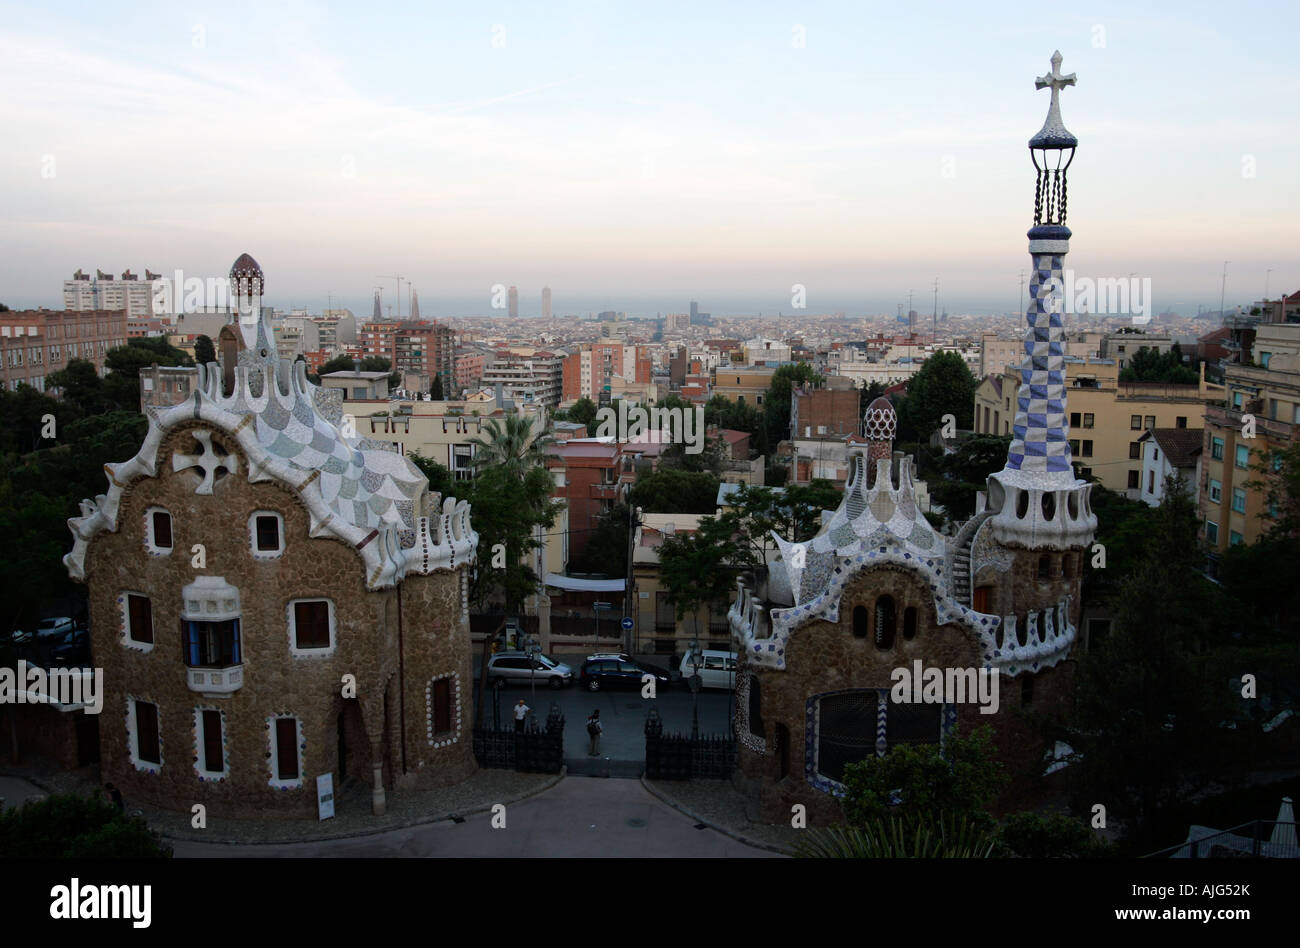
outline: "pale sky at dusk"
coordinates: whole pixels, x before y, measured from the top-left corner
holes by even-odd
[[[14,307],[62,307],[61,282],[77,268],[219,275],[245,250],[266,268],[268,303],[324,308],[327,294],[366,314],[381,273],[413,279],[426,314],[443,315],[438,300],[487,300],[492,283],[518,284],[523,312],[531,312],[543,283],[554,288],[556,311],[591,308],[581,299],[635,312],[683,308],[690,297],[715,313],[788,307],[791,283],[807,285],[809,311],[891,312],[911,288],[926,312],[935,275],[949,310],[1012,309],[1032,215],[1033,175],[1025,143],[1041,127],[1050,96],[1033,88],[1057,48],[1079,84],[1062,92],[1062,116],[1081,144],[1070,173],[1071,264],[1082,275],[1152,277],[1156,307],[1217,305],[1223,261],[1229,259],[1228,304],[1249,302],[1270,290],[1300,290],[1300,134],[1296,120],[1300,81],[1289,43],[1300,31],[1298,7],[1279,3],[1163,3],[1130,13],[1130,3],[1046,4],[546,3],[543,12],[522,4],[3,4],[0,32],[0,300]],[[793,46],[796,24],[806,29],[806,47]]]

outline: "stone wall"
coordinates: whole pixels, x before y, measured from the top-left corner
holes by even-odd
[[[210,497],[194,493],[200,477],[195,470],[172,471],[172,453],[196,451],[190,428],[178,428],[165,436],[159,452],[157,477],[138,479],[123,492],[117,533],[101,533],[90,542],[87,564],[93,656],[104,670],[106,698],[101,724],[102,774],[128,795],[165,807],[188,810],[194,803],[205,803],[211,816],[250,816],[268,813],[307,817],[316,815],[315,776],[338,771],[338,716],[344,708],[343,677],[355,675],[357,702],[368,748],[352,748],[356,762],[383,761],[386,781],[401,775],[399,732],[397,590],[368,591],[359,554],[336,539],[309,537],[310,515],[292,491],[277,482],[249,483],[248,462],[232,439],[215,430],[211,441],[239,459],[239,472],[218,478]],[[243,686],[229,696],[208,698],[188,687],[181,635],[181,589],[200,575],[219,576],[240,591]],[[426,718],[420,677],[434,668],[469,671],[467,634],[456,625],[460,605],[440,618],[455,599],[455,574],[408,579],[404,599],[416,602],[409,621],[420,630],[406,643],[408,772],[412,737]],[[326,598],[333,602],[335,628],[333,653],[296,657],[290,652],[289,602],[299,598]],[[142,771],[128,757],[128,696],[158,704],[163,763],[156,774]],[[295,715],[301,723],[301,787],[285,790],[270,787],[271,715]],[[201,779],[196,772],[196,707],[223,711],[227,770],[224,779]],[[124,593],[148,594],[153,604],[154,646],[146,651],[125,643]],[[286,548],[277,559],[254,558],[248,522],[254,510],[281,514]],[[173,549],[169,555],[154,555],[145,548],[146,509],[164,506],[172,515]],[[472,753],[465,751],[417,757],[434,778],[459,779],[473,769]],[[192,567],[192,545],[205,546],[206,566]],[[371,773],[349,773],[369,782]]]

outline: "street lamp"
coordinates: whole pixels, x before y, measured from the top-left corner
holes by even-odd
[[[701,681],[699,671],[704,663],[703,655],[697,639],[692,639],[688,646],[687,663],[692,669],[692,674],[688,680],[689,686],[693,694],[693,714],[692,741],[698,740],[699,736],[698,711],[698,695]]]
[[[538,662],[538,656],[542,650],[540,644],[530,635],[526,635],[523,640],[523,647],[525,652],[528,656],[530,665],[530,699],[535,702],[535,673]]]

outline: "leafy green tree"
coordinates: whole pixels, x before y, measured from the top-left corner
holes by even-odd
[[[595,431],[598,407],[591,399],[584,396],[576,401],[566,413],[566,420],[586,426],[588,436],[594,436]]]
[[[628,501],[630,506],[643,508],[646,512],[710,514],[716,511],[719,479],[707,471],[687,471],[668,468],[639,477],[629,494]]]
[[[471,481],[457,482],[455,496],[471,503],[472,524],[479,537],[477,565],[470,587],[471,597],[480,608],[497,592],[504,597],[507,612],[514,612],[522,601],[537,591],[540,578],[531,565],[531,554],[539,545],[535,535],[537,528],[550,529],[562,505],[551,500],[553,481],[548,471],[540,465],[529,467],[518,476],[503,464],[482,469]],[[495,565],[494,560],[498,546],[505,549],[505,566]]]
[[[116,406],[106,389],[104,380],[89,360],[73,359],[68,361],[64,369],[48,373],[46,386],[61,392],[63,399],[83,414],[91,415],[113,410]]]
[[[764,397],[764,419],[768,445],[775,445],[790,438],[791,398],[794,385],[805,383],[820,385],[824,380],[809,363],[801,362],[779,367],[774,371]]]
[[[430,391],[430,399],[434,401],[441,401],[445,400],[442,378],[440,374],[435,374],[432,383]]]
[[[967,430],[973,428],[974,394],[978,384],[960,354],[949,351],[931,355],[907,384],[906,395],[897,406],[899,441],[926,441],[942,424],[944,414],[954,414],[957,429]]]
[[[355,369],[361,370],[361,365],[355,365],[352,357],[343,353],[330,359],[321,365],[317,374],[321,377],[337,372],[351,372]],[[378,369],[375,371],[383,371],[389,368],[385,365],[384,369]]]
[[[460,496],[457,492],[457,488],[466,482],[455,482],[449,468],[432,459],[413,451],[406,456],[416,465],[429,481],[429,489],[443,496]]]
[[[713,395],[705,406],[705,425],[747,432],[756,438],[765,428],[765,418],[755,405],[733,401],[721,395]]]
[[[1120,373],[1119,378],[1120,382],[1146,382],[1172,384],[1196,384],[1199,380],[1199,375],[1195,370],[1184,365],[1182,361],[1181,347],[1175,343],[1169,351],[1162,353],[1151,347],[1143,346],[1129,357],[1128,364]]]
[[[1100,837],[1082,820],[1062,814],[1045,815],[1029,812],[1021,812],[1009,816],[998,830],[997,847],[999,855],[1024,858],[1100,858],[1113,855],[1113,846]]]
[[[898,745],[882,757],[871,755],[859,762],[846,765],[844,773],[846,792],[844,807],[850,824],[863,827],[875,820],[894,816],[908,822],[964,817],[977,827],[992,829],[994,821],[988,810],[1007,782],[1005,771],[995,754],[991,728],[984,726],[966,736],[956,727],[947,737],[942,748],[936,744]]]
[[[974,514],[977,492],[985,489],[988,476],[1004,468],[1011,439],[1007,436],[977,435],[964,441],[953,454],[944,456],[938,461],[937,470],[927,481],[931,498],[943,507],[951,520],[958,521],[969,519]]]
[[[859,418],[864,417],[868,406],[877,398],[883,396],[885,392],[885,386],[881,382],[873,381],[859,388],[860,393],[859,406]]]
[[[55,399],[22,382],[16,392],[0,388],[0,451],[12,451],[22,454],[58,443],[58,433],[66,430],[67,425],[82,416],[76,405],[66,400]],[[45,437],[48,416],[53,416],[55,437],[51,440]]]
[[[706,472],[716,477],[721,474],[726,458],[726,442],[720,437],[710,438],[704,435],[700,453],[689,453],[685,441],[674,441],[665,446],[662,452],[660,462],[661,470],[674,469],[691,472]]]
[[[200,334],[195,341],[195,361],[201,365],[205,365],[218,361],[213,340],[205,334]]]
[[[661,583],[668,589],[670,601],[674,604],[678,620],[690,615],[693,621],[695,636],[699,634],[699,611],[706,607],[711,610],[725,609],[725,604],[735,587],[735,576],[738,570],[734,564],[735,550],[730,526],[712,517],[703,517],[694,533],[679,533],[665,538],[659,550]]]
[[[1079,756],[1072,769],[1077,805],[1085,811],[1095,800],[1106,799],[1112,819],[1126,823],[1133,838],[1141,840],[1164,812],[1192,787],[1234,771],[1227,742],[1232,732],[1219,726],[1231,716],[1226,671],[1207,650],[1232,623],[1219,590],[1202,575],[1203,558],[1197,542],[1197,506],[1185,487],[1172,477],[1167,483],[1164,501],[1155,513],[1140,560],[1122,582],[1114,603],[1116,631],[1082,656],[1073,714],[1064,724],[1064,738]]]
[[[480,435],[470,440],[476,447],[474,462],[475,470],[480,471],[492,467],[501,467],[514,476],[521,477],[529,468],[544,464],[547,448],[554,443],[554,438],[540,430],[533,417],[512,413],[501,418],[490,418],[483,427]]]

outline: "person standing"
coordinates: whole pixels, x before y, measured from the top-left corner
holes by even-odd
[[[600,739],[603,728],[599,718],[599,710],[595,709],[587,720],[587,731],[590,737],[589,756],[599,756],[600,753],[599,746]]]
[[[524,733],[525,718],[531,709],[525,703],[524,699],[520,698],[514,709],[515,731],[517,734]]]

